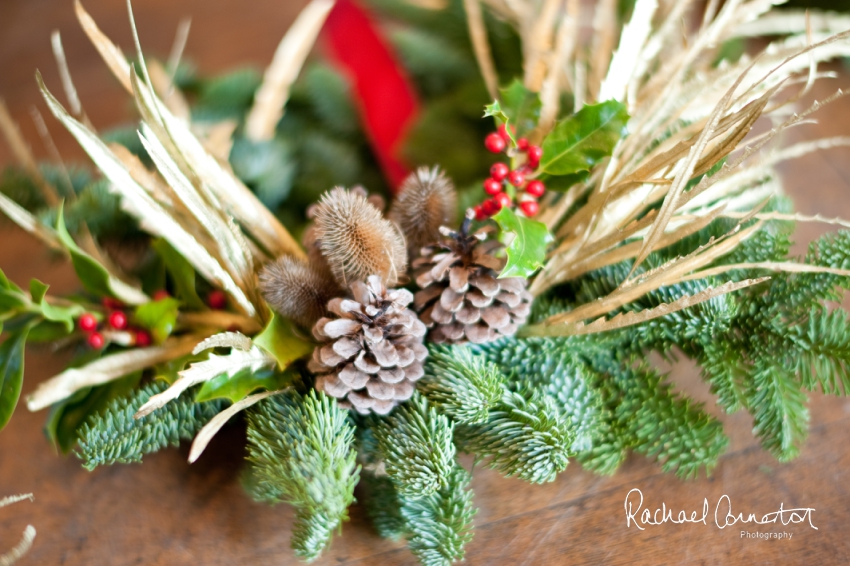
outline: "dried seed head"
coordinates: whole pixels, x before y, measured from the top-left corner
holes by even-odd
[[[406,270],[407,260],[404,241],[394,225],[383,218],[379,210],[363,197],[338,187],[323,196],[315,211],[316,238],[320,244],[321,251],[338,283],[346,286],[356,281],[364,281],[370,275],[379,275],[386,286],[394,286]]]
[[[266,265],[260,275],[260,289],[265,299],[274,310],[304,327],[310,327],[325,314],[327,302],[339,294],[339,288],[330,276],[322,272],[306,262],[287,256],[283,256],[274,262]]]
[[[415,257],[423,246],[436,242],[439,238],[439,228],[444,225],[453,223],[457,202],[457,197],[453,184],[437,166],[431,168],[421,167],[405,179],[388,217],[399,226],[407,240],[409,256]]]

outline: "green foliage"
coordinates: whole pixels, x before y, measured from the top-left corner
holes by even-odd
[[[133,317],[133,322],[142,328],[149,330],[156,343],[162,343],[171,333],[174,329],[176,323],[180,305],[180,301],[171,297],[167,297],[155,301],[151,301],[137,307],[134,312]]]
[[[512,125],[516,126],[516,136],[523,136],[535,128],[539,119],[540,110],[542,105],[538,94],[530,91],[525,87],[520,79],[515,78],[507,87],[500,89],[500,99],[503,105],[503,111]]]
[[[283,371],[295,361],[313,352],[314,344],[295,332],[293,324],[289,321],[274,312],[271,319],[263,330],[253,338],[253,342],[275,358],[278,363],[278,369]]]
[[[101,465],[141,462],[143,456],[169,446],[177,446],[181,440],[191,440],[199,430],[223,408],[222,402],[194,403],[192,394],[184,394],[148,416],[138,419],[133,418],[139,408],[153,396],[165,390],[168,385],[163,382],[154,382],[140,389],[133,390],[130,394],[111,400],[103,410],[91,416],[78,430],[79,438],[78,454],[85,468],[92,470]]]
[[[464,547],[472,538],[472,519],[476,511],[472,506],[472,492],[468,488],[472,476],[459,465],[455,465],[445,486],[435,492],[421,497],[401,499],[401,512],[408,535],[408,547],[424,566],[450,566],[454,561],[464,559]]]
[[[498,367],[481,356],[474,355],[469,347],[461,346],[432,346],[425,375],[417,384],[419,390],[429,402],[458,424],[480,424],[488,419],[490,409],[501,400],[504,377]]]
[[[353,490],[358,481],[360,469],[355,463],[356,453],[352,448],[354,439],[353,428],[347,419],[347,413],[338,407],[335,401],[313,391],[303,397],[293,392],[270,397],[260,402],[248,411],[248,459],[253,466],[252,474],[256,482],[252,493],[257,499],[270,502],[284,501],[294,506],[296,511],[295,524],[291,543],[296,555],[309,560],[315,559],[328,544],[333,533],[348,516],[347,508],[354,501]]]
[[[506,248],[507,258],[506,264],[499,276],[500,278],[511,277],[529,277],[544,264],[549,244],[553,241],[553,237],[544,224],[516,214],[510,208],[504,207],[492,218],[497,222],[504,233],[512,235],[512,239]]]
[[[397,540],[407,532],[401,512],[401,502],[393,482],[385,475],[380,476],[369,473],[362,473],[361,484],[366,490],[366,496],[364,501],[366,512],[377,532],[381,537]]]
[[[24,348],[29,328],[26,327],[22,330],[11,334],[0,346],[0,431],[6,426],[11,418],[19,399],[22,387],[24,367]]]
[[[454,463],[455,447],[452,441],[453,426],[446,416],[441,415],[422,398],[418,396],[395,409],[391,415],[383,419],[373,428],[378,449],[383,457],[386,471],[393,482],[399,494],[404,497],[416,497],[432,494],[446,485]]]
[[[224,374],[218,376],[205,382],[201,387],[195,398],[196,403],[216,399],[226,399],[234,403],[240,401],[250,394],[261,389],[269,391],[280,390],[290,385],[293,380],[293,372],[280,372],[273,369],[263,368],[257,371],[247,370],[242,370],[231,376]]]
[[[197,310],[202,310],[207,307],[198,294],[195,286],[196,272],[190,263],[165,240],[159,239],[151,243],[152,247],[162,259],[173,287],[174,293],[187,307]]]

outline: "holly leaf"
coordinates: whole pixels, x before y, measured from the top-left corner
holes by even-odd
[[[551,175],[570,175],[585,171],[589,171],[601,160],[611,154],[616,144],[626,133],[626,125],[629,118],[625,105],[617,101],[613,100],[594,105],[586,105],[577,113],[559,122],[542,143],[543,155],[540,165],[542,171]]]
[[[538,94],[527,89],[519,79],[514,79],[509,86],[500,90],[500,98],[504,113],[508,119],[516,128],[516,135],[520,136],[534,129],[537,125],[542,105]]]
[[[75,318],[84,313],[85,309],[80,305],[76,304],[72,304],[68,306],[60,306],[52,305],[45,300],[46,293],[49,288],[49,286],[35,279],[30,280],[30,292],[32,303],[39,309],[46,320],[63,324],[68,334],[74,330],[74,322]]]
[[[133,318],[134,322],[141,327],[150,331],[153,338],[156,343],[162,343],[171,333],[175,326],[179,311],[180,301],[174,298],[169,297],[155,301],[151,301],[136,308]]]
[[[158,239],[151,245],[162,259],[173,284],[176,296],[184,302],[190,309],[203,310],[207,307],[204,302],[198,295],[195,284],[196,278],[196,272],[190,263],[166,241],[162,239]]]
[[[28,325],[20,331],[12,334],[0,345],[0,431],[4,428],[11,418],[20,397],[23,382],[24,362],[24,349],[29,329]]]
[[[135,288],[112,276],[105,267],[78,246],[66,228],[63,210],[64,203],[60,203],[57,212],[56,232],[61,243],[69,252],[75,272],[86,289],[97,296],[108,296],[116,298],[127,304],[141,304],[148,300],[145,294]]]
[[[497,126],[504,125],[513,146],[517,145],[515,136],[511,129],[509,122],[510,122],[510,118],[507,113],[503,110],[499,101],[498,100],[490,104],[485,106],[484,117],[493,117]]]
[[[4,314],[26,308],[28,302],[26,296],[21,289],[6,277],[2,270],[0,270],[0,320],[5,319]]]
[[[275,369],[264,368],[257,371],[241,371],[232,377],[221,375],[205,382],[195,398],[195,402],[202,402],[220,398],[228,399],[233,403],[240,401],[255,391],[262,389],[273,391],[286,387],[294,381],[292,372],[280,372]]]
[[[276,359],[280,370],[284,370],[295,361],[311,353],[315,345],[309,340],[295,333],[293,324],[286,319],[274,313],[265,329],[253,339],[254,344],[260,347]]]
[[[513,234],[513,238],[506,248],[507,262],[498,278],[517,277],[527,278],[544,264],[548,245],[554,240],[544,223],[519,216],[509,208],[504,207],[492,218],[497,222],[504,233]]]

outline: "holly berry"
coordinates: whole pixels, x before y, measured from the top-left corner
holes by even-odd
[[[526,193],[536,198],[542,196],[545,191],[545,186],[541,181],[537,180],[532,180],[526,185],[525,190]]]
[[[79,317],[78,322],[80,329],[86,332],[90,332],[94,331],[97,327],[98,322],[96,318],[93,314],[89,313],[84,313]]]
[[[503,181],[508,175],[510,171],[509,167],[505,163],[499,162],[493,165],[490,170],[491,177],[497,181]]]
[[[518,187],[522,185],[525,181],[525,174],[520,170],[512,170],[508,176],[508,180],[513,186]]]
[[[137,330],[135,334],[135,346],[140,347],[144,347],[149,346],[152,342],[152,338],[149,332],[145,330]]]
[[[476,205],[474,208],[475,216],[476,220],[481,221],[486,220],[487,216],[484,212],[481,205]]]
[[[490,195],[495,195],[502,191],[502,184],[500,181],[493,178],[489,178],[484,181],[483,186],[486,193]]]
[[[87,342],[89,346],[95,349],[100,349],[104,347],[105,343],[105,338],[101,333],[97,332],[91,332],[87,338]]]
[[[109,325],[113,328],[117,330],[122,330],[126,328],[128,323],[127,317],[125,313],[121,311],[114,311],[109,314],[108,321]]]
[[[528,217],[532,217],[536,215],[539,210],[539,204],[535,201],[531,200],[529,201],[524,201],[520,203],[520,207],[524,214]]]
[[[510,207],[512,204],[512,199],[506,192],[500,192],[494,196],[493,199],[495,201],[499,204],[499,209],[504,208]]]
[[[506,143],[510,141],[510,136],[507,130],[506,124],[500,124],[498,127],[498,134]]]
[[[209,307],[215,310],[223,310],[227,305],[227,297],[225,293],[220,290],[212,290],[207,296],[207,303]]]
[[[524,151],[529,147],[529,143],[527,139],[525,138],[519,138],[517,141],[517,147],[520,151]]]
[[[490,133],[485,139],[484,143],[487,150],[493,153],[499,153],[505,150],[507,144],[505,140],[497,133]]]
[[[101,302],[104,307],[111,310],[117,310],[122,309],[124,305],[118,300],[114,298],[110,297],[104,297]]]
[[[171,296],[170,295],[167,290],[163,289],[162,289],[155,292],[152,297],[154,301],[158,301],[169,298]]]
[[[541,147],[537,146],[528,146],[527,153],[528,161],[534,168],[538,165],[543,155],[543,151]]]
[[[500,204],[496,202],[492,199],[488,199],[482,203],[481,207],[482,211],[486,217],[490,217],[496,213],[500,210]]]

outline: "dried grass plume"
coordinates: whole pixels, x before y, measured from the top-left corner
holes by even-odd
[[[275,311],[306,328],[310,327],[325,314],[327,302],[339,294],[339,288],[329,276],[306,262],[289,256],[283,256],[276,261],[266,265],[260,275],[260,289],[265,299]]]
[[[436,166],[432,168],[421,167],[407,177],[402,184],[398,195],[389,214],[389,219],[397,224],[407,240],[408,251],[412,259],[417,256],[420,249],[424,246],[432,244],[440,239],[439,227],[452,224],[457,206],[457,196],[452,181]]]

